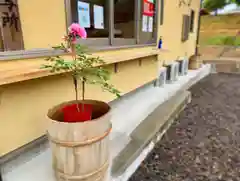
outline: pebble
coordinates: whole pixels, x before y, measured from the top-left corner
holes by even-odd
[[[234,74],[225,74],[219,73],[217,74],[212,74],[196,84],[189,90],[192,92],[192,101],[180,115],[178,120],[176,120],[166,133],[169,136],[163,136],[161,140],[158,142],[153,150],[138,169],[128,181],[240,181],[240,113],[240,90],[240,75]]]

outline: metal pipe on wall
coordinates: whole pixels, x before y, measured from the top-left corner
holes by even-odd
[[[200,7],[198,20],[198,24],[197,35],[196,42],[195,55],[198,56],[199,51],[198,47],[199,49],[198,45],[199,47],[199,40],[200,32],[201,18],[201,14],[202,4],[202,0],[200,0]]]

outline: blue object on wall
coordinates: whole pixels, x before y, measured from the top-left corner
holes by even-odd
[[[161,37],[160,37],[158,45],[158,48],[161,49],[162,47],[162,42],[163,44],[162,39]]]

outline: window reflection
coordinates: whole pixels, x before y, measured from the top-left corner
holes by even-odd
[[[114,37],[117,38],[124,38],[128,39],[129,38],[131,39],[135,37],[134,35],[135,31],[135,23],[134,19],[135,19],[134,15],[135,5],[135,0],[115,0],[114,3]]]
[[[80,0],[82,1],[73,0],[72,2],[71,0],[72,12],[72,18],[73,22],[79,23],[82,26],[86,28],[87,34],[89,38],[99,38],[108,37],[109,35],[109,28],[108,21],[109,23],[108,12],[108,0]]]

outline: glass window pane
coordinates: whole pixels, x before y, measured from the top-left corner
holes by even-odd
[[[160,25],[163,25],[164,19],[164,0],[161,0],[160,7]]]
[[[134,39],[135,37],[135,0],[114,0],[114,36],[115,38]]]
[[[80,0],[82,1],[75,0],[71,0],[72,18],[73,22],[79,23],[83,28],[84,26],[87,32],[88,38],[104,38],[109,37],[109,27],[108,4],[108,0]]]
[[[194,25],[195,17],[195,13],[192,9],[191,11],[191,15],[190,19],[191,17],[190,28],[190,32],[193,32],[194,30]]]
[[[140,43],[142,44],[155,43],[155,34],[157,30],[156,23],[156,19],[155,21],[156,15],[156,8],[155,4],[156,4],[155,0],[139,0],[141,1],[140,22],[140,31],[139,29]]]
[[[183,19],[182,30],[182,39],[181,37],[182,42],[183,42],[187,41],[189,37],[190,27],[190,16],[186,15],[183,15]]]

